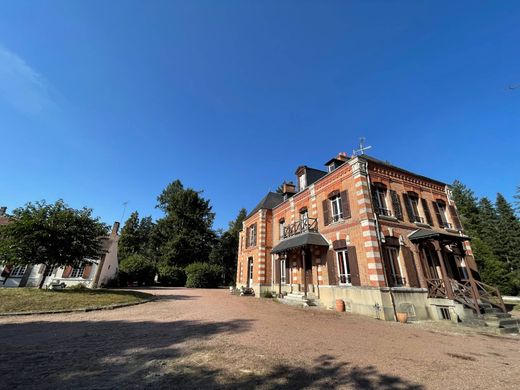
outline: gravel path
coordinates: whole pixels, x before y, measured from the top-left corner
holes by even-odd
[[[85,389],[140,388],[282,388],[459,389],[517,389],[520,383],[520,338],[506,338],[472,332],[457,333],[445,328],[426,327],[378,321],[364,317],[318,310],[293,308],[269,300],[232,296],[225,290],[196,290],[180,289],[152,289],[161,299],[150,303],[111,311],[0,318],[0,388],[70,388]]]

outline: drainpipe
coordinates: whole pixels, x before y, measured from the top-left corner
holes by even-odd
[[[372,197],[371,181],[368,175],[368,160],[367,163],[367,179],[370,203],[371,203],[376,227],[376,233],[378,245],[380,253],[383,257],[383,251],[381,241],[380,226],[378,218],[377,213],[375,213],[374,208]],[[387,279],[387,274],[385,266],[384,258],[381,257],[381,263],[386,284],[388,286],[395,320],[397,323],[397,313],[394,296],[391,288]]]

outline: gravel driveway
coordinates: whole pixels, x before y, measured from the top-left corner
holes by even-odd
[[[197,290],[180,288],[145,290],[161,296],[157,301],[127,308],[96,312],[0,318],[0,388],[73,388],[77,389],[150,388],[278,388],[459,389],[517,389],[520,385],[520,343],[518,339],[474,333],[457,333],[428,327],[385,322],[354,315],[289,307],[270,300],[232,296],[225,290]]]

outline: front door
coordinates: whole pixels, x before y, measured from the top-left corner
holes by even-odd
[[[312,271],[312,257],[310,249],[306,249],[305,252],[305,266],[304,275],[305,281],[303,282],[307,284],[307,291],[310,292],[314,292],[313,280]]]
[[[253,259],[251,256],[248,260],[248,286],[250,289],[253,285]]]

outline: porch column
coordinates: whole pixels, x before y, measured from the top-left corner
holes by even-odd
[[[463,254],[464,255],[463,257],[464,265],[466,269],[466,273],[468,274],[468,279],[470,283],[473,298],[475,302],[475,308],[479,308],[479,306],[478,302],[480,298],[480,297],[476,283],[474,279],[472,269],[469,267],[466,259],[467,253],[461,243],[458,243],[459,248]],[[478,309],[478,313],[476,314],[480,314],[480,309]]]
[[[304,248],[301,252],[302,256],[302,279],[304,286],[304,296],[307,297],[307,290],[306,271],[306,260],[305,251]]]
[[[441,269],[442,276],[445,286],[446,292],[448,299],[453,299],[454,297],[452,288],[450,280],[448,277],[444,260],[444,257],[442,252],[442,248],[439,242],[437,241],[433,243],[437,254]]]
[[[281,279],[282,271],[282,267],[281,258],[279,254],[277,256],[278,260],[279,276],[279,297],[283,296],[282,295],[282,290],[281,292],[282,287],[281,286],[282,284]],[[286,278],[287,280],[287,276],[286,274]]]
[[[424,264],[420,249],[418,244],[413,244],[413,249],[410,251],[412,251],[413,259],[416,265],[419,281],[421,288],[428,288],[426,280],[427,278],[426,269],[424,268]]]

